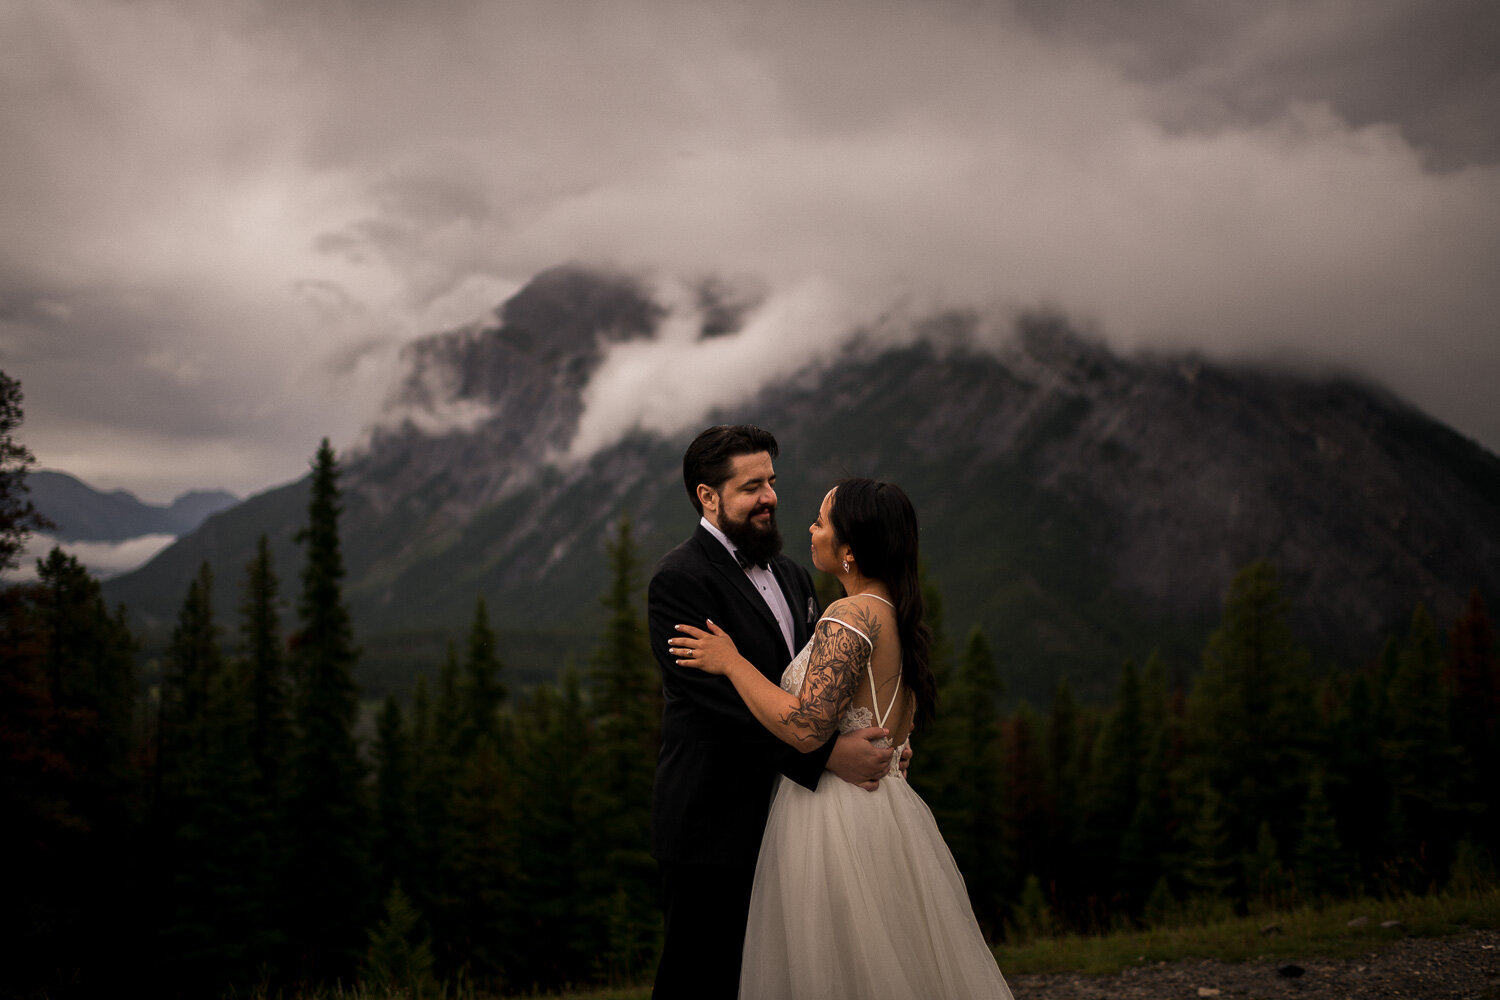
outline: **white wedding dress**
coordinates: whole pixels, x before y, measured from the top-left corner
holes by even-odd
[[[900,749],[876,792],[870,792],[825,774],[816,792],[779,777],[758,860],[748,922],[740,991],[741,1000],[902,1000],[1011,998],[1011,994],[975,920],[961,876],[930,811],[899,771]],[[784,671],[781,688],[800,693],[812,646],[810,641]],[[852,705],[840,721],[840,733],[875,725],[871,708]]]

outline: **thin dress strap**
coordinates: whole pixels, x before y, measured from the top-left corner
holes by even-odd
[[[884,712],[880,712],[876,695],[872,670],[866,670],[869,677],[872,703],[876,719],[882,728],[886,728],[886,721],[894,707],[900,692],[900,684],[901,678],[899,670],[896,676],[896,688]],[[864,639],[870,645],[873,653],[873,643],[869,636],[856,627],[840,619],[829,616],[823,616],[818,622],[829,621],[835,622],[853,631]],[[894,608],[894,604],[887,599],[875,594],[864,594],[858,596],[868,596],[880,601]]]
[[[826,621],[837,623],[861,636],[873,649],[873,643],[869,636],[865,634],[862,630],[843,620],[832,616],[824,616],[817,621],[821,622]]]

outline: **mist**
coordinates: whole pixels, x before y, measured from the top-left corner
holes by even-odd
[[[1500,412],[1490,401],[1499,377],[1500,144],[1492,125],[1500,103],[1500,7],[1464,2],[1202,4],[649,2],[399,4],[58,0],[0,10],[0,174],[0,365],[26,387],[25,441],[45,464],[155,500],[203,486],[245,494],[300,475],[322,436],[345,448],[384,418],[406,342],[482,319],[534,273],[566,261],[603,262],[652,275],[679,324],[652,343],[616,346],[595,379],[574,452],[595,448],[625,425],[667,432],[796,369],[833,358],[853,329],[877,327],[891,311],[964,306],[998,314],[1054,308],[1122,350],[1154,348],[1347,369],[1374,379],[1493,450],[1500,447]],[[766,290],[749,324],[734,337],[690,340],[693,306],[670,291],[707,273],[743,277]],[[434,415],[435,424],[483,418],[466,412]]]

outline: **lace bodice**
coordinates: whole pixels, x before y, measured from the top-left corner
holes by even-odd
[[[784,670],[780,684],[782,689],[794,694],[800,693],[810,659],[812,640],[809,640]],[[841,734],[869,727],[875,724],[874,714],[870,707],[852,704],[839,720],[839,730]],[[910,741],[908,737],[893,755],[886,776],[904,779],[900,769],[901,757]],[[888,737],[873,741],[876,746],[891,747],[893,741]]]

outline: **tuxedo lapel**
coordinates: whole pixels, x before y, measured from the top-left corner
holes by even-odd
[[[770,564],[772,572],[780,587],[792,617],[792,627],[795,647],[789,651],[789,656],[796,656],[811,634],[811,624],[810,616],[816,614],[815,602],[811,596],[802,594],[794,582],[793,576],[785,571],[780,558],[772,560]]]
[[[780,638],[782,633],[774,615],[762,596],[721,542],[705,529],[700,526],[695,535],[706,557],[715,570],[725,577],[745,602],[748,608],[772,634]],[[783,638],[780,644],[785,645]]]

